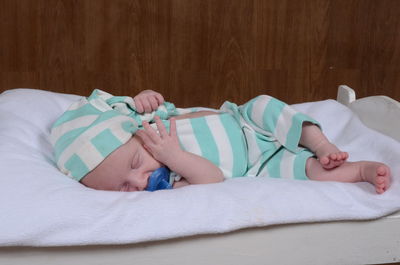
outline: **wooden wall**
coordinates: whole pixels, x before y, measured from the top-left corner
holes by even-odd
[[[400,0],[124,0],[0,0],[0,91],[17,87],[28,87],[69,93],[88,94],[94,88],[100,88],[116,94],[133,95],[142,89],[153,89],[159,91],[180,107],[199,105],[217,107],[225,100],[241,103],[259,94],[269,94],[291,103],[335,98],[338,84],[348,84],[357,90],[359,96],[386,94],[400,101]]]

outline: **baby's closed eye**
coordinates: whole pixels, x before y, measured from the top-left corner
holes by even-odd
[[[139,152],[136,152],[132,159],[131,168],[133,169],[137,169],[139,167],[140,161],[140,157]]]

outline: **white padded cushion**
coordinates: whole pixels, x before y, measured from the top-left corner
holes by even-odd
[[[32,186],[32,171],[39,174],[35,174],[35,178],[46,178],[46,183],[50,183],[55,180],[59,181],[58,175],[62,176],[55,166],[52,147],[49,141],[49,135],[50,129],[55,120],[60,116],[71,103],[80,99],[80,96],[63,94],[31,89],[16,89],[3,92],[0,96],[0,137],[1,141],[0,152],[0,158],[1,162],[0,169],[3,174],[10,176],[17,182],[11,184],[22,185],[29,182]],[[2,185],[10,185],[10,180],[6,183],[2,183]],[[63,176],[63,180],[68,179]],[[40,181],[35,182],[39,185]]]
[[[29,89],[15,89],[0,94],[0,246],[26,245],[31,246],[50,246],[100,244],[121,244],[164,239],[199,234],[221,233],[247,227],[287,223],[376,218],[400,209],[399,164],[400,144],[394,140],[367,129],[350,110],[333,100],[302,104],[295,107],[320,121],[328,136],[338,142],[339,146],[350,152],[352,159],[375,159],[387,162],[392,167],[395,180],[390,190],[383,195],[376,195],[372,186],[366,183],[352,184],[260,178],[239,178],[216,184],[192,185],[183,188],[165,191],[131,193],[98,191],[87,188],[59,172],[54,163],[49,138],[50,129],[53,123],[79,96],[61,94]]]

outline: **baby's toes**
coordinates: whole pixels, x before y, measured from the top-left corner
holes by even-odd
[[[327,169],[331,169],[335,167],[336,167],[334,160],[333,161],[330,154],[329,156],[327,156],[320,158],[320,162],[323,167],[323,168]]]
[[[347,152],[341,152],[341,160],[346,161],[347,160],[349,155],[348,154]]]
[[[340,153],[335,153],[337,154],[332,154],[330,155],[331,161],[332,166],[336,167],[340,165],[344,162]]]
[[[347,160],[348,156],[348,154],[344,152],[339,152],[341,153],[337,153],[336,156],[335,164],[338,166],[342,164]]]
[[[385,178],[382,176],[377,176],[375,180],[375,185],[380,187],[385,185]]]
[[[385,192],[386,190],[384,188],[380,187],[376,187],[375,189],[377,194],[381,194]]]
[[[320,163],[324,166],[329,164],[330,160],[328,157],[324,156],[325,157],[322,157],[319,159]]]
[[[336,154],[336,161],[341,161],[345,160],[345,156],[346,157],[344,152],[340,152]]]
[[[332,161],[336,161],[338,157],[338,155],[339,154],[333,153],[329,155],[329,157]]]
[[[389,188],[390,184],[390,169],[385,166],[379,166],[376,171],[377,173],[377,175],[375,179],[375,185],[377,193],[380,194],[384,192]]]
[[[376,191],[379,195],[380,194],[386,191],[387,188],[386,185],[385,181],[383,177],[377,177],[375,185]]]
[[[384,177],[388,175],[388,174],[387,170],[385,166],[379,166],[376,171],[378,175],[378,179],[384,179]]]

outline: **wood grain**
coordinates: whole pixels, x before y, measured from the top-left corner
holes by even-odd
[[[204,106],[219,107],[225,99],[241,104],[258,94],[269,94],[290,103],[336,98],[337,85],[347,84],[355,88],[359,97],[384,93],[400,101],[400,1],[394,0],[217,0],[0,0],[0,91],[20,87],[27,87],[69,93],[87,95],[95,88],[100,88],[119,95],[134,95],[145,88],[159,91],[178,106]]]

